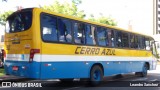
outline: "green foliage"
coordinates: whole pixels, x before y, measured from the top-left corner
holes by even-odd
[[[96,20],[93,14],[91,14],[89,18],[87,19],[89,20],[97,22],[96,21]]]
[[[84,18],[85,16],[84,11],[82,10],[78,10],[77,5],[81,3],[81,1],[79,0],[72,0],[72,3],[71,4],[66,2],[62,3],[58,2],[59,1],[55,1],[52,5],[48,6],[45,6],[41,8],[51,11],[52,11],[63,14],[67,15],[76,16],[74,17]]]
[[[80,0],[72,0],[72,2],[76,5],[78,5],[82,3],[82,1]]]
[[[86,15],[85,14],[83,10],[80,10],[76,7],[82,3],[82,1],[80,0],[72,0],[72,2],[70,3],[67,2],[61,3],[57,0],[58,1],[55,1],[52,5],[48,6],[41,7],[41,8],[51,11],[67,15],[69,15],[81,18],[85,18]],[[89,19],[89,20],[105,24],[115,26],[117,25],[117,22],[110,17],[106,17],[101,14],[100,13],[100,17],[99,18],[95,18],[93,14],[92,13],[88,19]],[[11,11],[7,11],[7,12],[2,13],[4,14],[0,14],[0,22],[1,22],[5,23],[6,22],[6,18],[11,14],[14,12]],[[1,24],[3,23],[0,23]]]
[[[12,11],[9,11],[5,12],[1,14],[0,15],[0,21],[2,22],[6,22],[6,18],[14,12]]]
[[[57,1],[55,1],[52,5],[48,6],[41,7],[41,8],[51,11],[67,15],[75,16],[76,17],[83,18],[87,15],[85,15],[83,10],[78,10],[77,6],[83,2],[80,0],[72,0],[72,3],[66,3],[68,2],[61,3]],[[89,20],[105,24],[115,26],[117,25],[117,21],[116,23],[111,17],[105,17],[101,14],[99,15],[102,15],[98,18],[95,18],[93,14],[92,13],[88,19],[89,19]]]
[[[89,18],[89,20],[101,23],[113,26],[116,26],[117,25],[117,21],[116,23],[115,20],[110,17],[106,17],[102,15],[100,17],[96,18],[95,19],[94,15],[91,14]]]

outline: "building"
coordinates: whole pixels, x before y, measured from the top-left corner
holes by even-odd
[[[160,34],[160,0],[154,0],[153,7],[153,12],[154,20],[153,18],[154,22],[153,24],[154,26],[153,33],[156,34]]]

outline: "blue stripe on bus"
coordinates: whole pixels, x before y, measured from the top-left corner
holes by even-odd
[[[25,77],[29,78],[40,79],[46,79],[69,78],[89,78],[90,76],[90,70],[93,64],[98,63],[102,64],[103,68],[105,69],[104,72],[104,76],[109,76],[115,74],[127,73],[132,72],[138,72],[142,71],[142,68],[145,62],[135,61],[131,63],[128,61],[121,61],[120,63],[117,61],[105,61],[97,62],[93,61],[87,62],[34,62],[30,63],[28,62],[12,61],[8,61],[8,59],[5,63],[5,70],[7,74],[8,74]],[[19,68],[19,70],[17,71],[13,71],[12,68],[14,66],[18,66]],[[26,66],[27,67],[26,70],[22,69],[22,66]],[[7,66],[8,65],[10,66]]]

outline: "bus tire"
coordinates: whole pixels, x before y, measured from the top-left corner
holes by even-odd
[[[141,77],[146,77],[147,75],[148,65],[146,63],[143,67],[143,71],[139,74],[141,74]]]
[[[103,79],[103,73],[102,68],[98,65],[96,65],[92,67],[90,74],[90,83],[92,86],[96,86],[100,84]]]
[[[137,76],[140,76],[141,72],[135,72],[136,77]]]
[[[143,69],[142,67],[142,72],[136,72],[135,75],[138,75],[142,77],[146,77],[147,75],[147,71],[149,67],[147,64],[144,64]]]

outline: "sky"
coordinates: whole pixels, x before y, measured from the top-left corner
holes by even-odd
[[[132,23],[133,31],[134,31],[147,34],[151,34],[153,29],[153,1],[151,0],[93,0],[83,0],[83,6],[85,9],[85,11],[89,13],[90,12],[95,14],[99,14],[97,13],[102,12],[104,16],[110,16],[115,19],[118,23],[118,27],[125,28],[123,29],[128,29],[128,27],[129,21],[131,25]],[[93,3],[89,4],[87,4],[91,2]],[[85,7],[86,6],[88,7]]]
[[[85,11],[85,13],[89,15],[92,14],[97,17],[98,17],[100,13],[107,17],[111,17],[116,21],[118,22],[118,27],[126,29],[128,29],[128,25],[131,24],[132,26],[132,30],[138,32],[146,34],[152,34],[153,26],[153,4],[152,0],[82,0],[82,4],[78,6],[78,8]],[[0,12],[3,12],[7,10],[16,10],[17,5],[18,6],[22,6],[23,8],[34,7],[39,7],[39,5],[43,6],[52,4],[54,1],[55,0],[8,0],[8,2],[1,2],[0,0]],[[62,2],[64,1],[71,2],[71,0],[57,0]]]

